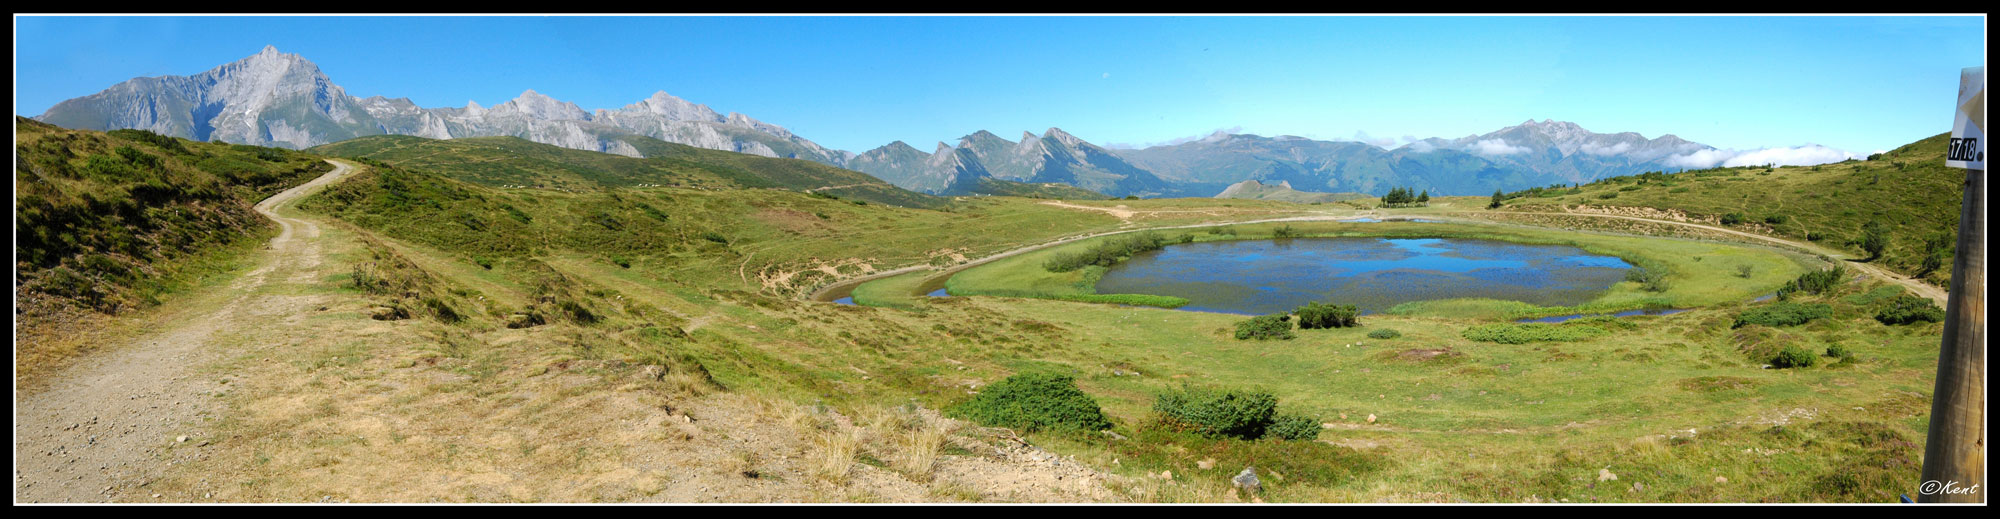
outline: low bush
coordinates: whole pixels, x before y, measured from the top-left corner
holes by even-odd
[[[1273,393],[1263,392],[1182,388],[1183,390],[1159,394],[1153,409],[1162,420],[1175,426],[1212,436],[1225,436],[1243,439],[1256,439],[1264,436],[1266,430],[1273,422],[1277,401]]]
[[[1081,252],[1055,254],[1043,263],[1044,269],[1050,272],[1069,272],[1088,266],[1103,266],[1107,267],[1141,252],[1162,249],[1169,241],[1157,232],[1144,232],[1122,237],[1103,241]]]
[[[1789,282],[1777,291],[1777,295],[1780,300],[1788,300],[1793,296],[1801,293],[1818,295],[1826,293],[1839,286],[1848,276],[1848,269],[1843,265],[1835,265],[1827,269],[1808,272]]]
[[[1772,367],[1779,369],[1811,367],[1817,362],[1817,358],[1809,351],[1796,345],[1788,345],[1770,361]]]
[[[1626,281],[1639,283],[1642,290],[1652,292],[1665,292],[1671,285],[1667,282],[1665,272],[1657,269],[1649,269],[1642,267],[1635,267],[1626,272],[1625,277]]]
[[[1825,355],[1828,357],[1843,358],[1851,357],[1855,354],[1845,346],[1840,344],[1830,345],[1826,350]]]
[[[1881,309],[1874,318],[1886,325],[1897,325],[1921,322],[1941,322],[1945,316],[1943,310],[1937,306],[1929,299],[1904,293],[1892,299],[1889,305]]]
[[[1238,322],[1236,326],[1235,337],[1240,340],[1254,339],[1258,340],[1277,339],[1286,340],[1295,338],[1290,320],[1290,316],[1285,314],[1275,314],[1257,317]]]
[[[1272,438],[1289,441],[1299,441],[1316,439],[1322,428],[1318,420],[1312,417],[1296,415],[1281,415],[1276,417],[1270,425],[1266,427],[1264,438]]]
[[[1379,339],[1394,339],[1401,336],[1400,332],[1392,329],[1379,329],[1371,331],[1367,336],[1370,338]]]
[[[1818,319],[1828,318],[1832,316],[1831,306],[1824,303],[1800,303],[1781,301],[1775,303],[1746,310],[1738,316],[1732,328],[1736,328],[1749,324],[1768,326],[1792,326],[1806,323]]]
[[[986,426],[1015,428],[1024,431],[1057,430],[1090,432],[1107,429],[1112,426],[1095,400],[1075,386],[1073,377],[1059,374],[1018,374],[982,388],[976,397],[951,409],[952,413]]]
[[[1324,304],[1317,302],[1309,302],[1304,306],[1297,308],[1294,313],[1298,316],[1298,324],[1300,329],[1322,329],[1352,327],[1358,326],[1356,319],[1359,310],[1353,305],[1346,305]]]

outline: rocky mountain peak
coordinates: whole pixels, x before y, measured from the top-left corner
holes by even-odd
[[[575,104],[557,100],[532,89],[528,89],[514,99],[495,107],[490,111],[496,113],[522,115],[537,119],[548,120],[590,120],[589,114]]]
[[[661,90],[656,92],[646,99],[628,106],[623,110],[644,112],[663,116],[669,120],[704,121],[724,122],[728,120],[707,106],[687,101]]]

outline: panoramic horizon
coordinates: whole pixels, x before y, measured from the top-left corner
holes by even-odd
[[[923,151],[984,129],[1008,139],[1057,127],[1108,148],[1137,148],[1190,141],[1220,132],[1363,142],[1390,150],[1423,139],[1479,135],[1530,120],[1567,121],[1597,133],[1635,132],[1652,139],[1669,134],[1738,154],[1785,163],[1829,162],[1883,151],[1949,130],[1949,113],[1934,100],[1948,96],[1958,69],[1983,63],[1983,16],[1849,17],[1386,17],[570,17],[49,17],[17,16],[16,115],[37,116],[61,100],[86,96],[132,78],[196,74],[256,53],[267,45],[313,62],[354,97],[408,98],[421,108],[495,106],[530,90],[592,110],[622,108],[660,91],[725,113],[740,112],[835,149],[859,153],[900,140]],[[350,45],[351,37],[396,45]],[[1834,74],[1843,81],[1807,81]],[[633,56],[660,56],[657,64]]]
[[[817,16],[443,16],[15,17],[15,503],[1535,503],[1539,504],[1984,502],[1984,249],[1985,15],[1969,16]]]

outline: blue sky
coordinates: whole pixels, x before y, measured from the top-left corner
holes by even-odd
[[[766,17],[16,17],[16,114],[35,116],[62,99],[88,95],[135,76],[192,75],[252,54],[268,44],[311,60],[351,95],[406,97],[425,107],[499,104],[530,88],[589,109],[622,107],[661,90],[723,112],[740,112],[786,128],[828,147],[859,152],[900,139],[925,150],[984,128],[1009,139],[1055,126],[1098,144],[1147,145],[1219,131],[1399,144],[1403,137],[1461,137],[1541,118],[1572,121],[1592,131],[1673,134],[1717,147],[1744,150],[1812,143],[1863,154],[1949,131],[1960,68],[1985,64],[1985,17]]]

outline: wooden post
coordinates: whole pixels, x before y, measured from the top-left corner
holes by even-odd
[[[1918,501],[1929,503],[1985,503],[1985,416],[1984,265],[1985,182],[1983,170],[1967,169],[1963,202],[1944,329],[1920,484]]]

